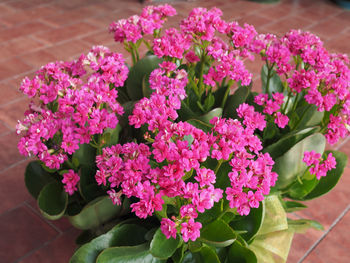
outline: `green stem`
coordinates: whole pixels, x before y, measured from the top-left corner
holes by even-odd
[[[218,163],[214,171],[214,172],[216,175],[221,166],[223,162],[223,159],[220,159],[218,162]]]
[[[273,66],[272,64],[271,68],[269,67],[267,62],[266,61],[266,65],[268,69],[267,79],[266,86],[266,93],[269,94],[269,91],[270,79],[272,76],[271,74]]]
[[[204,52],[203,50],[203,54],[201,58],[200,64],[199,77],[198,86],[200,97],[203,93],[203,75],[204,67],[204,63],[205,57]]]
[[[282,111],[283,114],[285,114],[290,100],[292,92],[290,91],[288,91],[288,98],[286,103]]]
[[[304,111],[300,118],[297,122],[292,129],[293,130],[294,130],[298,127],[305,115],[309,110],[312,105],[310,103]]]

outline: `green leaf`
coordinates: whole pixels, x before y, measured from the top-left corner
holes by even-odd
[[[215,97],[210,93],[206,98],[204,102],[204,107],[205,111],[209,111],[213,106],[215,102]]]
[[[147,80],[151,72],[155,69],[159,67],[159,65],[162,61],[163,60],[154,55],[150,55],[145,57],[140,60],[130,69],[129,73],[128,78],[126,81],[126,86],[127,92],[129,96],[132,100],[138,100],[142,98],[144,96],[142,86],[143,81],[144,77]]]
[[[238,242],[236,242],[231,245],[231,246],[228,253],[228,257],[226,261],[228,263],[234,262],[235,263],[258,263],[257,258],[254,252],[248,248],[247,248],[243,246]]]
[[[41,165],[39,161],[31,161],[27,166],[25,172],[25,184],[30,194],[36,199],[38,198],[40,192],[44,187],[46,185],[54,180],[49,173],[44,170]]]
[[[177,112],[179,116],[179,120],[184,121],[191,119],[195,119],[197,116],[197,114],[192,111],[190,107],[188,107],[186,103],[183,100],[181,103],[181,107]]]
[[[310,127],[314,126],[319,125],[323,118],[325,112],[321,112],[317,110],[317,106],[308,104],[302,107],[297,107],[296,112],[301,119],[297,125],[294,129],[301,127],[301,128]]]
[[[95,167],[88,166],[84,165],[81,165],[80,174],[79,172],[80,178],[79,187],[79,191],[86,202],[89,202],[100,196],[104,194],[104,192],[101,188],[101,187],[97,185],[95,178],[96,171]]]
[[[279,130],[277,126],[274,122],[268,122],[266,127],[263,132],[263,139],[265,140],[274,138],[279,132]]]
[[[55,181],[46,185],[41,191],[39,195],[37,200],[39,208],[42,214],[47,218],[51,220],[56,220],[60,218],[64,215],[68,202],[68,196],[66,192],[62,188],[61,183]]]
[[[180,240],[179,236],[175,237],[177,238],[175,239],[171,237],[168,240],[162,232],[160,228],[159,228],[154,235],[150,245],[150,251],[153,256],[162,259],[166,259],[172,256],[176,250],[180,242]]]
[[[96,149],[88,144],[81,144],[80,143],[79,148],[73,155],[73,159],[74,158],[78,159],[80,165],[93,166],[95,166],[96,150]]]
[[[293,201],[283,201],[282,204],[286,212],[288,213],[296,211],[299,211],[303,209],[307,208],[307,206],[299,202]]]
[[[105,249],[97,258],[96,263],[158,263],[165,262],[165,260],[158,259],[152,256],[149,250],[149,246],[146,242],[145,244],[134,246],[114,247]]]
[[[199,240],[209,245],[211,245],[217,247],[225,247],[231,245],[236,239],[237,238],[235,233],[233,230],[227,223],[220,219],[219,219],[204,227],[201,233]]]
[[[240,235],[248,242],[253,239],[258,232],[262,226],[264,220],[265,210],[265,206],[264,202],[261,202],[259,207],[251,209],[249,215],[245,216],[239,216],[235,218],[235,220],[230,223],[230,226],[236,231],[247,231],[247,233],[241,234]]]
[[[208,246],[204,245],[203,246],[199,252],[195,253],[195,255],[196,263],[198,262],[203,263],[220,263],[219,257],[214,249]]]
[[[296,180],[297,176],[303,173],[307,167],[305,163],[302,161],[305,151],[309,151],[313,150],[318,153],[323,153],[325,146],[326,141],[324,135],[317,133],[307,137],[296,144],[282,156],[275,161],[274,170],[278,175],[278,179],[276,184],[277,189],[282,189],[288,186]]]
[[[90,242],[82,246],[75,252],[70,261],[70,263],[95,263],[98,256],[103,250],[113,246],[130,246],[139,245],[145,242],[144,236],[147,231],[147,229],[139,225],[133,224],[119,224],[113,228],[105,234],[101,235]]]
[[[212,110],[204,115],[203,115],[197,118],[200,120],[204,122],[209,124],[210,120],[215,117],[221,117],[222,115],[223,109],[221,108],[216,108]]]
[[[210,124],[200,120],[196,119],[188,119],[186,122],[190,124],[199,129],[203,130],[205,132],[210,132],[213,126]]]
[[[72,216],[68,217],[72,225],[79,229],[85,230],[97,227],[102,224],[108,221],[114,217],[118,215],[121,209],[121,206],[114,205],[109,196],[101,196],[89,203],[83,208],[79,214]]]
[[[122,129],[119,123],[116,127],[117,128],[111,129],[109,128],[105,129],[103,136],[103,138],[105,141],[104,147],[111,146],[117,144],[119,141],[119,135]]]
[[[295,220],[288,219],[288,230],[293,232],[300,233],[305,233],[306,230],[310,228],[313,228],[317,230],[324,230],[324,227],[318,222],[314,220],[303,219]]]
[[[337,151],[326,151],[322,158],[326,158],[329,153],[332,153],[336,160],[337,164],[336,163],[336,168],[331,170],[327,172],[327,176],[321,178],[316,186],[308,195],[304,197],[304,200],[308,200],[316,198],[325,194],[335,187],[343,173],[347,163],[347,159],[348,159],[347,155],[341,152]]]
[[[182,263],[184,258],[184,254],[187,248],[187,246],[183,244],[183,245],[180,246],[175,252],[172,257],[173,262],[176,263]]]
[[[235,92],[233,95],[229,95],[227,99],[226,103],[224,107],[223,113],[223,117],[228,118],[233,118],[233,119],[238,117],[236,110],[240,104],[244,103],[246,100],[250,92],[250,87],[246,86],[240,86]]]
[[[304,200],[304,197],[312,191],[318,183],[318,181],[314,175],[309,176],[311,175],[310,174],[308,170],[305,175],[300,179],[295,181],[288,189],[287,193],[290,198],[298,200]]]
[[[223,189],[225,189],[230,186],[231,183],[229,177],[228,178],[228,173],[232,171],[232,167],[229,164],[229,162],[226,162],[222,163],[219,169],[216,174],[217,178],[216,179],[215,187]],[[211,169],[215,169],[215,166],[214,168]]]
[[[292,132],[286,135],[275,143],[268,146],[264,149],[263,150],[264,153],[268,152],[273,159],[275,159],[283,155],[284,154],[297,143],[307,137],[313,134],[319,130],[319,128],[309,128],[296,132]]]
[[[271,94],[277,92],[282,93],[283,91],[283,85],[280,78],[276,72],[275,70],[271,70],[270,76],[271,75],[269,83],[269,95],[273,95]],[[261,72],[262,88],[264,93],[267,93],[266,86],[267,86],[268,70],[267,66],[265,64],[262,68]]]

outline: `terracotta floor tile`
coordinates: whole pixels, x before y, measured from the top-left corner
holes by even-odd
[[[112,47],[112,45],[116,46],[118,45],[114,42],[113,35],[106,30],[107,31],[104,31],[98,32],[83,38],[82,40],[90,44],[91,45],[104,45],[108,47]]]
[[[48,32],[43,33],[36,35],[36,38],[40,39],[45,42],[53,44],[64,41],[65,40],[78,38],[76,37],[81,36],[92,34],[98,28],[90,24],[83,22],[78,22],[78,23],[52,30]]]
[[[37,202],[34,198],[30,198],[30,199],[26,201],[27,205],[31,207],[42,219],[49,223],[53,225],[62,232],[62,233],[74,228],[69,221],[67,217],[63,217],[57,220],[48,220],[43,217],[40,212],[38,207]],[[24,174],[24,170],[23,169],[22,174]]]
[[[22,55],[20,57],[24,62],[30,65],[36,70],[38,70],[43,66],[49,63],[50,62],[54,62],[58,60],[60,60],[56,55],[55,53],[50,53],[45,50],[39,50],[33,52]]]
[[[73,254],[76,248],[75,241],[76,237],[79,235],[80,231],[76,230],[72,230],[74,231],[69,231],[61,235],[57,238],[48,244],[35,251],[29,255],[19,262],[22,263],[48,263],[46,262],[54,263],[58,263],[69,262],[69,260]]]
[[[304,262],[317,263],[326,263],[331,262],[344,263],[348,263],[350,258],[350,238],[349,234],[350,224],[350,212],[347,213],[338,223],[327,235],[322,241],[306,258]]]
[[[13,132],[6,126],[5,125],[1,120],[0,122],[0,136],[5,136],[3,135],[10,133],[8,132]]]
[[[338,150],[345,153],[346,154],[348,155],[346,156],[350,156],[350,140],[346,140],[348,141],[342,145]],[[348,160],[348,167],[350,167],[350,157]]]
[[[311,32],[317,35],[324,41],[335,37],[343,32],[345,32],[350,26],[343,23],[341,19],[333,18],[329,18],[321,22],[307,29]]]
[[[6,82],[0,84],[0,94],[1,92],[0,101],[0,106],[4,104],[6,104],[16,99],[23,97],[23,94],[19,92],[19,90],[14,87],[13,86],[13,85],[8,82]]]
[[[28,108],[28,104],[29,106],[30,99],[24,98],[24,99],[16,101],[16,102],[9,104],[4,105],[6,106],[0,106],[0,121],[1,121],[14,131],[18,120],[22,120],[24,117],[24,113]]]
[[[0,214],[1,214],[13,208],[18,206],[24,202],[28,200],[32,200],[33,199],[26,189],[24,181],[24,173],[26,165],[29,161],[19,164],[12,168],[6,170],[0,173],[0,199],[2,200],[0,204]]]
[[[299,12],[299,15],[311,21],[315,21],[324,20],[327,18],[334,16],[342,12],[342,9],[339,7],[329,2],[331,1],[326,1],[330,3],[326,3],[321,5],[313,5],[312,7],[302,10],[304,11]]]
[[[336,219],[344,210],[350,203],[349,199],[350,191],[349,184],[350,186],[350,168],[346,167],[343,175],[338,183],[334,189],[325,195],[319,198],[310,201],[304,202],[308,207],[307,209],[297,212],[302,218],[306,218],[316,220],[322,224],[326,230],[327,230]]]
[[[340,35],[333,38],[332,40],[325,42],[325,47],[331,51],[333,52],[342,53],[348,53],[346,54],[350,55],[350,47],[349,43],[350,35],[350,31],[349,33],[343,34]]]
[[[28,21],[28,23],[8,28],[9,29],[1,30],[0,33],[0,41],[8,41],[12,39],[41,32],[42,31],[47,31],[51,29],[52,29],[52,27],[46,24],[40,23],[42,22],[32,21]]]
[[[22,206],[0,216],[0,232],[2,237],[0,240],[0,257],[2,262],[12,262],[33,250],[38,248],[47,242],[53,239],[57,236],[57,232],[45,222],[27,208]]]
[[[271,24],[265,25],[267,26],[261,27],[264,29],[264,33],[273,33],[279,36],[281,36],[292,29],[303,29],[309,25],[310,24],[308,20],[298,17],[294,15],[295,16],[288,16],[277,21]]]
[[[15,164],[19,161],[25,159],[19,152],[18,153],[17,147],[19,136],[13,132],[10,133],[0,137],[0,144],[2,149],[0,152],[0,171],[6,168],[11,165]]]
[[[30,66],[21,60],[17,58],[12,58],[1,62],[0,65],[0,81],[3,80],[10,78],[11,78],[17,75],[31,70],[32,69],[31,66]]]
[[[87,43],[85,41],[77,40],[71,40],[73,41],[69,41],[62,44],[55,45],[51,47],[44,50],[46,53],[51,54],[55,54],[55,57],[59,60],[67,61],[73,57],[78,58],[82,53],[86,53],[85,54],[90,50],[91,46]]]
[[[273,19],[270,19],[262,16],[258,14],[253,14],[251,15],[243,16],[238,20],[239,24],[243,26],[245,23],[253,25],[255,27],[260,27],[265,25],[273,21]]]

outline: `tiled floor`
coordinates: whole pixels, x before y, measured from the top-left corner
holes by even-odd
[[[34,201],[26,191],[23,179],[23,172],[28,160],[19,155],[16,146],[18,139],[14,133],[16,121],[23,116],[28,100],[18,92],[19,83],[24,76],[31,75],[42,65],[55,60],[66,60],[77,57],[80,53],[85,52],[94,44],[103,44],[115,50],[119,49],[106,29],[110,22],[140,12],[143,5],[133,0],[0,0],[0,201],[0,262],[23,262],[30,263],[67,262],[74,250],[74,240],[78,232],[70,227],[67,221],[48,222],[39,215]],[[173,1],[179,15],[169,21],[173,26],[195,6],[211,7],[216,6],[224,10],[224,18],[253,24],[259,32],[283,33],[292,28],[299,28],[316,33],[325,41],[325,45],[331,50],[350,54],[350,11],[345,11],[326,0],[283,0],[277,4],[263,4],[240,0],[215,0],[211,1]],[[295,235],[288,263],[301,262],[333,263],[350,262],[350,241],[349,237],[350,223],[350,163],[345,174],[333,192],[315,201],[310,201],[308,209],[295,215],[320,221],[325,227],[324,231],[309,230],[306,235]],[[350,155],[350,140],[346,140],[336,147]],[[257,74],[258,68],[252,64],[251,70]]]

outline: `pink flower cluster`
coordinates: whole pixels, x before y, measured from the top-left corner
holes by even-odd
[[[310,165],[309,171],[310,173],[315,175],[318,180],[322,177],[326,176],[328,171],[336,168],[336,160],[331,153],[328,154],[327,159],[323,160],[320,154],[314,151],[306,152],[308,151],[304,152],[304,156],[303,160],[309,167]]]
[[[123,43],[125,41],[135,43],[139,40],[145,35],[149,35],[153,34],[155,30],[159,30],[163,25],[167,17],[173,16],[176,14],[176,10],[168,4],[163,5],[155,6],[148,6],[144,8],[140,16],[136,15],[131,16],[127,19],[122,19],[116,22],[113,22],[110,26],[110,31],[114,33],[114,37],[115,41]]]
[[[263,115],[254,111],[253,107],[246,104],[242,105],[238,112],[243,121],[244,126],[237,120],[219,118],[215,117],[211,122],[213,126],[211,132],[207,133],[186,122],[173,122],[177,117],[176,110],[180,108],[181,102],[186,96],[184,89],[187,83],[187,76],[185,71],[177,69],[175,64],[170,62],[163,62],[160,68],[153,71],[150,77],[150,86],[154,91],[149,98],[143,98],[135,105],[133,113],[129,118],[130,124],[139,127],[146,125],[151,135],[146,139],[151,143],[149,147],[145,144],[128,143],[123,145],[118,145],[103,149],[103,154],[97,157],[98,170],[96,176],[97,183],[111,187],[109,193],[114,203],[120,203],[120,196],[135,197],[140,200],[132,205],[132,210],[139,218],[145,218],[163,209],[164,197],[172,198],[176,197],[181,199],[181,207],[178,215],[162,219],[161,228],[167,238],[174,237],[180,232],[184,241],[195,240],[199,237],[201,224],[195,221],[199,214],[213,207],[216,202],[223,198],[223,190],[215,187],[217,172],[203,165],[208,158],[216,159],[218,163],[230,161],[233,170],[229,175],[231,186],[226,189],[227,197],[231,208],[236,208],[241,215],[249,213],[251,207],[258,207],[259,203],[270,190],[277,178],[276,174],[271,171],[273,162],[269,155],[259,153],[262,148],[261,141],[253,134],[256,128],[263,130],[266,122]],[[194,178],[189,181],[183,178]]]
[[[274,119],[274,121],[277,125],[278,127],[283,128],[288,124],[289,120],[288,116],[285,115],[278,111],[279,109],[280,111],[281,106],[284,102],[284,97],[283,93],[275,93],[272,95],[273,99],[268,99],[268,94],[263,94],[263,93],[254,97],[254,102],[264,108],[263,111],[264,113],[269,115],[273,115]]]
[[[349,135],[349,131],[346,127],[350,124],[350,92],[349,88],[350,78],[349,60],[346,55],[329,54],[320,39],[316,36],[308,32],[303,32],[299,30],[292,30],[280,39],[274,36],[268,35],[260,35],[253,39],[249,48],[252,51],[261,54],[263,59],[267,61],[270,66],[273,66],[277,73],[285,78],[290,90],[295,94],[303,92],[305,100],[310,104],[317,106],[318,111],[332,111],[333,116],[336,116],[337,120],[333,119],[329,124],[326,134],[327,141],[332,144],[336,143],[340,137],[344,138],[345,136]]]
[[[67,171],[69,172],[63,174],[63,176],[62,183],[64,184],[64,188],[66,192],[70,195],[73,195],[74,192],[78,190],[77,187],[78,181],[79,183],[80,178],[77,173],[73,172],[75,171],[71,169]]]
[[[59,169],[62,163],[79,148],[79,144],[90,143],[91,137],[96,134],[102,134],[106,128],[115,128],[118,122],[117,115],[123,114],[123,108],[116,100],[118,93],[115,87],[122,86],[127,77],[128,71],[121,54],[109,52],[108,48],[99,46],[93,48],[87,56],[82,55],[77,61],[50,63],[42,68],[32,80],[25,78],[21,86],[22,93],[37,99],[31,103],[29,110],[25,114],[25,119],[17,124],[17,134],[24,133],[18,144],[19,153],[27,156],[32,154],[37,156],[48,168]],[[88,75],[86,70],[93,71]],[[86,82],[82,81],[86,76]]]

